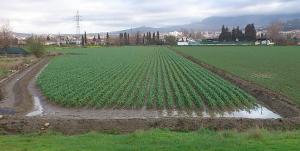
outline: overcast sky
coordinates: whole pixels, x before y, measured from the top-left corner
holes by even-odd
[[[193,22],[198,22],[207,17],[212,16],[228,16],[235,15],[258,14],[300,13],[300,0],[0,0],[0,22],[6,22],[8,19],[12,28],[15,32],[38,33],[75,33],[76,31],[74,19],[77,9],[82,17],[81,30],[91,32],[99,32],[114,31],[126,28],[142,26],[160,27],[165,26],[183,24],[187,24]]]

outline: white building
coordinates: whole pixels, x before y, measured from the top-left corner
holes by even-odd
[[[263,40],[261,41],[257,41],[256,40],[255,45],[269,45],[267,46],[272,45],[276,44],[274,43],[269,40]]]
[[[190,44],[186,41],[180,42],[182,41],[178,41],[177,44],[179,46],[186,46]]]
[[[168,35],[178,37],[180,37],[184,34],[182,32],[174,31],[173,32],[169,32]]]

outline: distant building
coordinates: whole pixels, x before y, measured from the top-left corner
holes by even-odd
[[[255,45],[265,45],[270,46],[268,45],[272,45],[276,44],[274,43],[269,40],[265,38],[261,38],[257,39],[257,41],[255,43]]]
[[[178,37],[182,37],[183,33],[182,32],[174,31],[173,32],[169,32],[168,35],[170,36],[174,36],[178,38]]]
[[[193,39],[191,38],[183,37],[179,39],[177,43],[178,46],[193,45],[195,45],[196,41]]]
[[[189,43],[184,41],[185,42],[182,42],[178,41],[177,44],[179,46],[184,46],[189,45]]]

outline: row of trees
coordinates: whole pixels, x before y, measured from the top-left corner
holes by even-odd
[[[158,45],[162,44],[162,41],[160,39],[160,34],[158,30],[156,33],[154,31],[153,33],[149,32],[143,34],[142,43],[138,43],[136,44],[151,45]],[[137,37],[137,41],[139,41],[139,37],[138,35]],[[137,34],[139,35],[139,33]]]
[[[138,45],[157,45],[162,44],[162,42],[160,38],[160,34],[158,30],[157,32],[152,32],[154,33],[149,32],[142,34],[139,32],[137,32],[135,36],[130,36],[130,34],[125,32],[119,34],[119,40],[118,44],[121,45],[129,45],[133,44]]]
[[[142,34],[139,32],[138,31],[135,35],[131,35],[127,32],[121,33],[120,32],[118,37],[114,36],[111,37],[107,32],[105,39],[101,39],[100,34],[98,34],[97,39],[95,35],[93,39],[93,40],[89,42],[87,38],[87,36],[86,31],[81,37],[81,42],[82,46],[85,46],[89,44],[96,44],[94,43],[100,44],[103,40],[105,43],[105,45],[159,45],[164,43],[160,37],[160,32],[158,31],[156,32],[147,32]]]
[[[89,43],[88,44],[87,34],[85,31],[84,33],[81,37],[81,45],[84,46],[88,45]],[[99,33],[96,39],[96,36],[94,36],[93,41],[93,43],[101,43],[101,38]],[[111,45],[110,36],[108,32],[107,32],[106,36],[106,40],[104,41],[106,41],[106,45]]]
[[[227,42],[234,41],[256,41],[256,30],[254,24],[249,24],[245,27],[245,31],[243,34],[243,31],[239,29],[239,27],[234,28],[230,31],[229,32],[229,28],[224,26],[223,24],[222,29],[220,36],[219,37],[219,41]]]

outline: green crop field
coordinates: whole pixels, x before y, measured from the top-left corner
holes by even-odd
[[[97,48],[64,50],[65,55],[54,58],[38,78],[38,84],[45,96],[50,100],[58,104],[69,107],[80,107],[84,106],[102,108],[141,108],[143,107],[159,109],[188,108],[188,109],[199,108],[249,107],[255,105],[255,98],[247,94],[242,90],[199,66],[195,64],[165,47],[113,47],[109,48]]]
[[[247,80],[254,81],[254,82],[281,93],[289,97],[295,101],[300,104],[300,46],[288,47],[282,47],[276,46],[272,47],[240,46],[206,46],[204,47],[175,47],[173,48],[193,57],[201,60],[205,62],[213,65],[219,68],[226,70]]]

